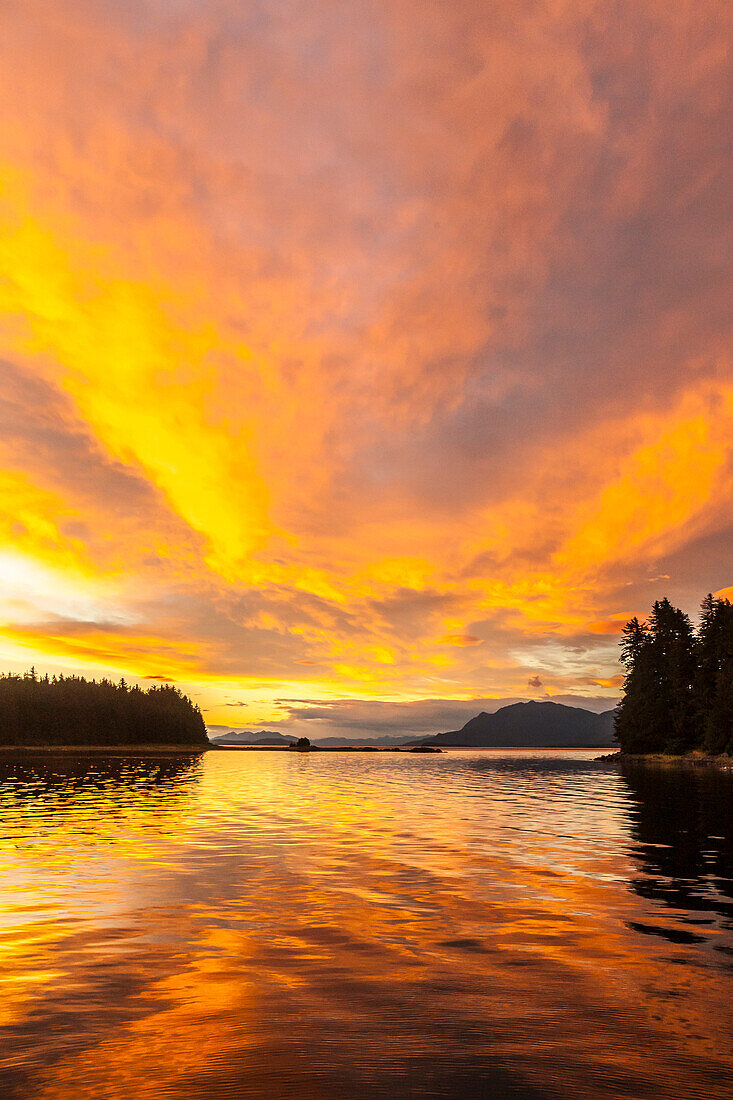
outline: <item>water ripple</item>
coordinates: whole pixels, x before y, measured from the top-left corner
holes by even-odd
[[[623,776],[588,753],[454,751],[433,757],[379,754],[212,753],[199,760],[2,761],[0,773],[0,980],[3,984],[0,1065],[5,1095],[43,1097],[429,1097],[728,1097],[733,1080],[730,1010],[733,951],[733,793],[730,776],[632,770]]]

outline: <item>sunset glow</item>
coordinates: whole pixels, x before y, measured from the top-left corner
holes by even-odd
[[[201,704],[207,723],[236,727],[323,719],[385,730],[412,709],[430,724],[448,703],[551,696],[604,709],[619,697],[618,635],[624,621],[664,594],[693,614],[701,593],[733,586],[733,395],[726,211],[725,7],[714,0],[672,5],[647,0],[624,9],[574,0],[550,3],[283,1],[278,3],[26,0],[2,6],[0,134],[0,653],[3,667],[177,681]]]

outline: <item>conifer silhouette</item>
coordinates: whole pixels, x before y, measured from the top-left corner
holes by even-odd
[[[143,690],[137,685],[130,687],[123,678],[117,685],[107,679],[97,681],[75,676],[44,677],[40,679],[33,668],[23,675],[0,675],[0,745],[77,745],[110,746],[145,744],[182,744],[202,747],[209,743],[200,709],[175,687],[167,684]]]
[[[695,633],[688,616],[665,598],[655,603],[648,619],[644,623],[633,617],[625,626],[621,643],[621,660],[626,669],[624,692],[616,718],[616,736],[622,751],[630,753],[683,753],[695,749],[712,753],[733,752],[733,605],[726,599],[716,598],[709,594],[703,602],[699,627]]]

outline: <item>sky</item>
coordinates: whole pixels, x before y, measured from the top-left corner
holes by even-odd
[[[693,614],[704,594],[733,587],[733,373],[730,338],[730,6],[722,0],[497,0],[24,0],[2,0],[0,21],[0,666],[181,684],[213,728],[433,732],[508,701],[543,697],[604,710],[619,698],[618,634],[624,622],[665,595]]]

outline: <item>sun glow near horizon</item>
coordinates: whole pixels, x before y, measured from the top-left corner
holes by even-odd
[[[614,701],[618,690],[617,637],[626,615],[641,614],[662,591],[692,611],[702,590],[731,589],[730,518],[733,501],[733,379],[729,355],[729,281],[720,223],[725,210],[723,62],[709,3],[674,13],[644,2],[628,15],[654,32],[629,36],[606,15],[568,3],[550,10],[383,4],[338,20],[335,2],[283,6],[258,24],[233,2],[166,9],[151,0],[131,10],[79,0],[62,7],[33,1],[4,13],[0,155],[1,176],[0,565],[3,574],[1,652],[6,664],[176,679],[196,696],[211,723],[254,725],[343,699],[400,704],[542,695]],[[644,95],[628,42],[644,40]]]

